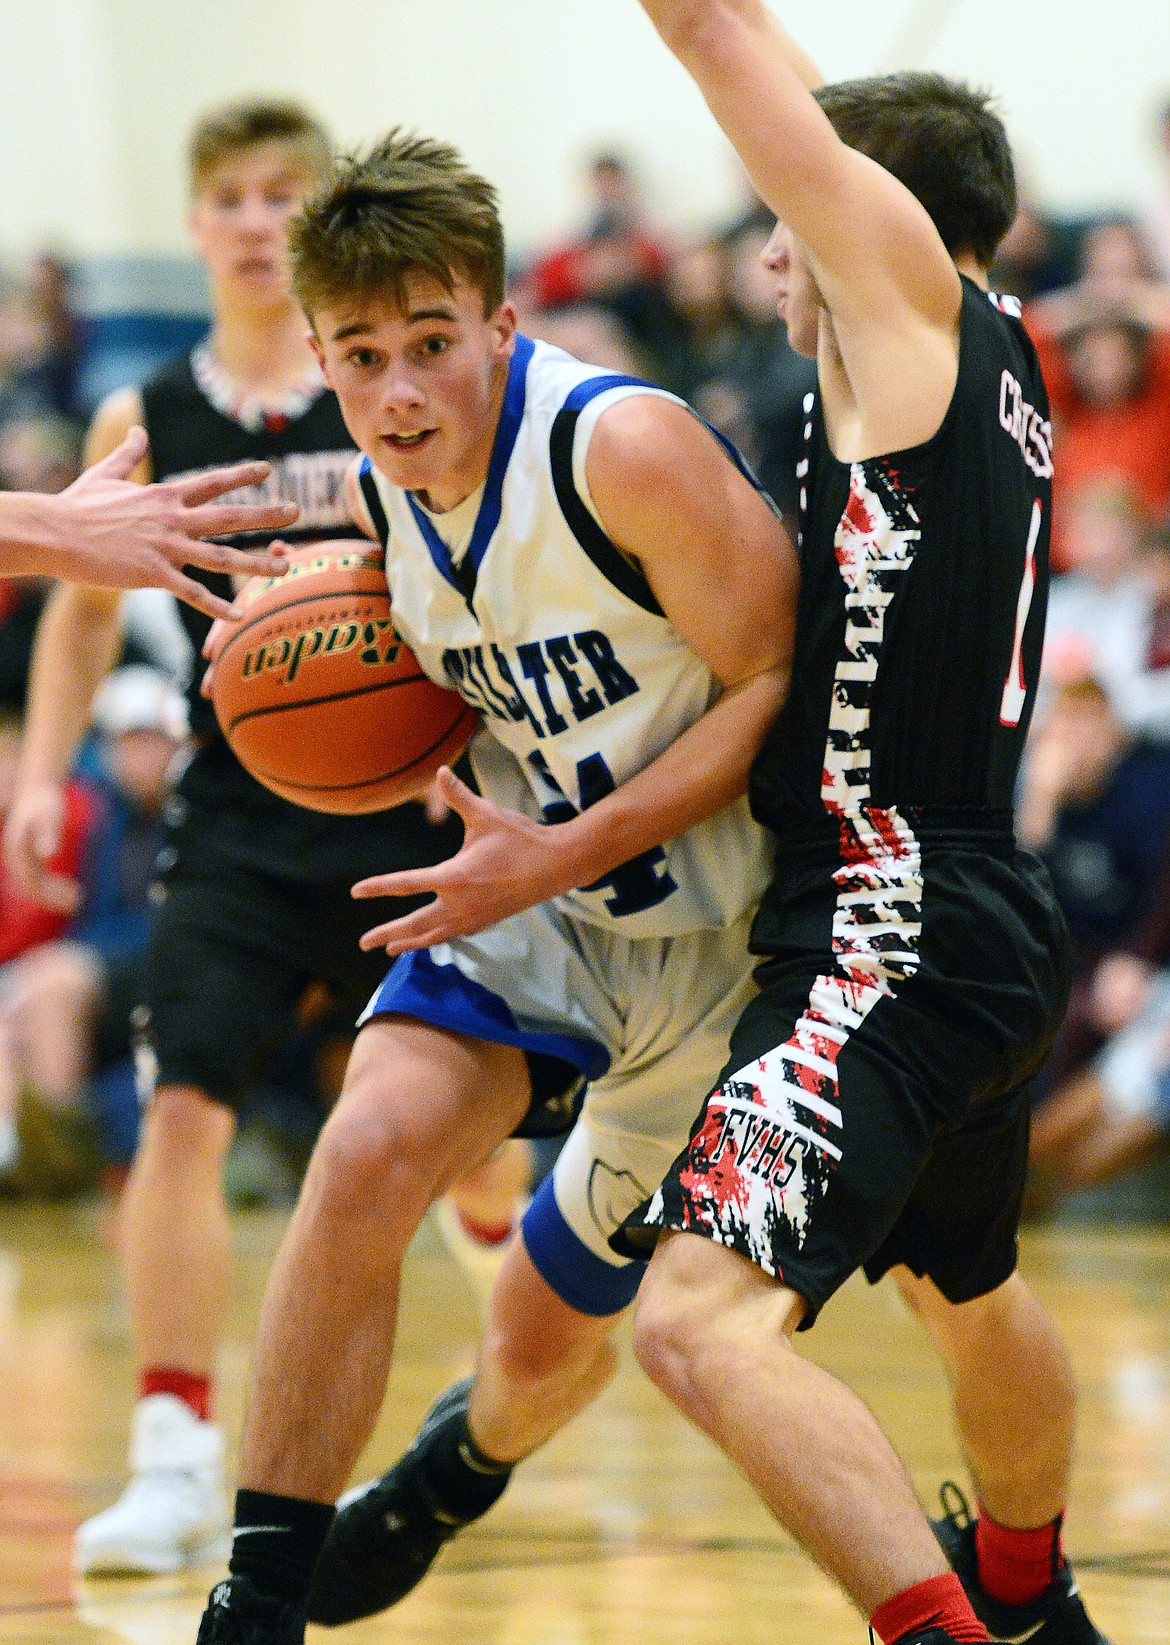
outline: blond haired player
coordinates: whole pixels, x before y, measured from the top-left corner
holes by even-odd
[[[123,1251],[138,1376],[129,1485],[118,1502],[79,1529],[75,1558],[82,1572],[161,1572],[199,1561],[223,1544],[227,1523],[222,1433],[212,1418],[215,1358],[230,1290],[232,1253],[221,1176],[238,1108],[267,1058],[294,1029],[296,1005],[310,983],[321,982],[356,1017],[383,969],[356,946],[363,925],[347,894],[353,879],[384,867],[388,854],[404,866],[433,861],[455,848],[457,830],[431,828],[418,806],[366,818],[320,817],[279,800],[245,774],[224,743],[208,703],[190,693],[195,753],[180,777],[144,967],[146,997],[140,1007],[140,1074],[147,1106],[126,1199]],[[291,543],[356,533],[342,490],[353,446],[307,341],[304,317],[289,285],[285,246],[288,221],[330,162],[330,143],[318,122],[297,104],[265,100],[217,108],[196,125],[190,146],[190,235],[210,275],[212,330],[193,352],[167,363],[141,388],[119,392],[100,407],[88,442],[91,459],[118,448],[131,425],[145,424],[151,444],[137,477],[198,476],[231,460],[264,459],[271,468],[262,496],[301,506]],[[118,596],[94,586],[64,585],[52,597],[37,641],[22,779],[4,843],[15,872],[66,902],[75,892],[44,872],[60,813],[60,791],[94,695],[120,644]],[[185,606],[180,609],[196,653],[207,635],[208,617]],[[212,576],[209,591],[230,598],[230,580]]]
[[[362,1525],[313,1603],[315,1620],[339,1622],[392,1602],[420,1577],[444,1539],[498,1498],[513,1467],[603,1386],[613,1369],[612,1327],[636,1291],[641,1266],[609,1251],[607,1236],[665,1164],[698,1089],[724,1054],[728,1022],[752,991],[746,932],[768,855],[743,799],[748,767],[785,690],[796,561],[777,517],[739,461],[683,403],[637,380],[607,373],[520,334],[504,291],[504,244],[493,189],[446,144],[398,132],[341,169],[293,226],[293,267],[324,367],[362,451],[361,498],[383,544],[399,627],[428,675],[454,685],[485,717],[469,751],[478,796],[447,772],[440,787],[466,821],[461,853],[430,871],[370,878],[358,894],[437,893],[419,911],[367,932],[366,946],[403,954],[372,1000],[265,1297],[229,1580],[214,1591],[200,1639],[297,1645],[335,1498],[375,1420],[390,1363],[401,1258],[429,1203],[515,1129],[539,1114],[573,1127],[552,1175],[537,1192],[498,1276],[476,1378],[442,1396],[409,1459],[352,1505]],[[571,1097],[588,1080],[575,1124]]]

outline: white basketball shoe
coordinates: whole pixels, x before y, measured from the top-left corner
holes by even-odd
[[[225,1476],[223,1433],[216,1425],[200,1420],[180,1398],[159,1392],[141,1400],[135,1409],[130,1450],[131,1480],[116,1503],[80,1526],[75,1537],[74,1564],[79,1574],[161,1574],[227,1557],[230,1547],[230,1523]]]

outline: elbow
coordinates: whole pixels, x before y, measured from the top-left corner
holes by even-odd
[[[742,9],[737,0],[677,0],[677,3],[652,8],[658,30],[669,49],[685,64],[712,60],[718,53],[728,25],[735,13]]]
[[[765,730],[769,729],[786,702],[790,689],[792,677],[792,660],[789,656],[774,665],[765,678],[764,704]]]

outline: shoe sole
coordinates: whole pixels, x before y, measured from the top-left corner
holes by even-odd
[[[220,1531],[183,1549],[160,1549],[155,1552],[144,1550],[142,1546],[116,1545],[93,1551],[75,1550],[74,1569],[79,1576],[98,1576],[123,1577],[165,1575],[211,1563],[223,1562],[229,1557],[231,1544],[230,1533]]]

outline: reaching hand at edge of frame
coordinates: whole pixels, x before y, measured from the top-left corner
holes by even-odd
[[[71,582],[115,588],[159,587],[176,595],[212,618],[231,617],[231,602],[217,597],[183,569],[190,566],[217,573],[279,575],[287,568],[286,551],[279,543],[264,549],[240,549],[200,539],[250,532],[276,532],[293,524],[299,514],[296,504],[221,502],[226,493],[262,482],[271,471],[267,462],[247,462],[185,478],[140,485],[128,478],[147,453],[147,433],[135,425],[112,453],[88,469],[58,496],[40,498],[46,523],[45,548],[37,568]]]
[[[674,50],[673,42],[687,32],[701,26],[703,21],[703,0],[638,0],[667,44]],[[786,31],[781,29],[774,16],[769,19],[775,39],[789,66],[804,86],[812,92],[825,83],[825,76],[817,63]],[[763,10],[757,0],[751,0],[748,9]]]

